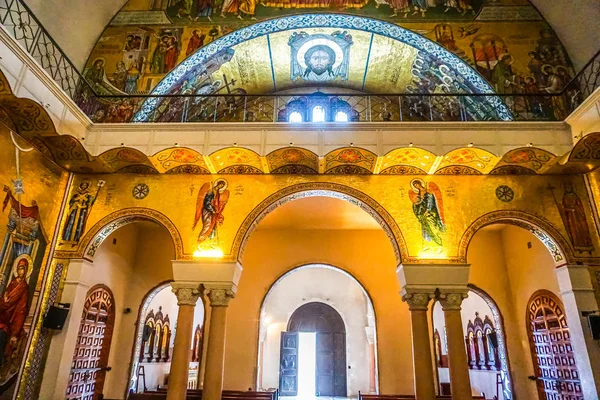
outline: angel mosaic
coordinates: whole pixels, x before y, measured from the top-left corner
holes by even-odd
[[[196,212],[192,229],[193,231],[201,220],[202,227],[197,240],[198,245],[208,240],[216,239],[218,242],[218,227],[222,225],[224,220],[223,212],[229,198],[231,191],[227,190],[228,182],[224,179],[219,179],[213,182],[206,182],[200,189],[197,199]]]
[[[413,211],[422,228],[422,235],[425,242],[423,245],[423,250],[430,250],[432,246],[440,253],[443,245],[442,237],[446,229],[444,221],[444,216],[442,196],[441,191],[435,183],[431,182],[427,183],[420,179],[414,179],[410,182],[411,190],[409,196],[413,204]]]

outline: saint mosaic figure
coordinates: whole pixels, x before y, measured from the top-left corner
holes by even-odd
[[[413,211],[422,228],[422,236],[425,242],[422,250],[430,250],[430,244],[436,246],[438,252],[441,252],[443,244],[442,236],[446,229],[444,222],[443,205],[441,191],[435,183],[431,182],[427,184],[421,179],[413,179],[410,184],[412,191],[408,193],[413,205]]]
[[[202,227],[197,240],[198,245],[210,239],[214,239],[218,240],[218,227],[224,223],[223,211],[228,201],[230,193],[227,189],[229,183],[224,179],[219,179],[212,183],[210,182],[203,184],[199,191],[197,199],[196,212],[192,229],[193,231],[201,220],[202,222]]]
[[[18,260],[16,267],[16,274],[8,285],[2,297],[0,297],[0,365],[9,360],[16,349],[23,330],[25,319],[27,315],[27,308],[29,297],[29,288],[27,280],[29,267],[29,262],[27,258],[23,257]]]
[[[7,229],[4,239],[4,244],[0,250],[0,390],[7,387],[7,383],[18,373],[30,328],[25,323],[29,310],[34,288],[39,278],[40,266],[46,247],[46,239],[41,224],[39,207],[34,199],[28,207],[18,199],[23,194],[15,196],[9,187],[4,186],[5,197],[2,203],[1,211],[9,210]]]
[[[594,249],[593,243],[587,223],[586,214],[581,200],[574,190],[572,182],[566,182],[564,185],[564,193],[561,201],[554,196],[554,187],[549,186],[561,215],[562,220],[574,249],[579,253],[586,252],[591,253]]]
[[[90,193],[90,181],[84,180],[80,185],[77,192],[70,198],[69,205],[68,216],[63,229],[62,240],[76,244],[84,233],[87,220],[90,211],[105,181],[98,181],[98,188],[95,194]]]
[[[352,37],[347,31],[336,31],[330,35],[322,34],[316,34],[310,35],[305,32],[293,33],[288,42],[291,49],[291,80],[295,81],[300,78],[307,81],[314,81],[321,82],[334,80],[339,77],[344,81],[348,79],[350,55],[350,46],[353,44]]]

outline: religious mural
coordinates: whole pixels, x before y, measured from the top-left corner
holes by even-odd
[[[295,32],[290,36],[289,43],[291,50],[290,70],[292,82],[302,77],[303,80],[319,82],[335,80],[338,77],[345,81],[348,77],[350,58],[350,46],[353,44],[351,35],[346,31],[341,32],[337,31],[330,35],[318,34],[309,35],[307,32],[302,31],[298,33]]]
[[[413,179],[410,183],[411,190],[408,195],[413,204],[413,213],[421,225],[422,237],[423,241],[422,250],[425,251],[433,250],[439,254],[443,249],[443,241],[442,237],[446,230],[444,222],[444,210],[441,191],[437,184],[433,182],[426,183],[421,179]]]
[[[198,193],[196,205],[196,212],[192,229],[194,231],[200,221],[202,225],[197,240],[198,249],[211,249],[218,248],[219,244],[219,228],[224,222],[223,212],[229,199],[230,193],[227,189],[229,183],[224,179],[219,179],[213,182],[207,182],[203,184]]]
[[[74,247],[78,242],[85,230],[88,215],[101,190],[104,185],[104,181],[98,181],[97,188],[95,193],[90,192],[91,181],[86,180],[80,183],[77,193],[73,194],[68,204],[68,215],[64,225],[61,238],[66,242],[71,243]]]
[[[572,245],[576,252],[581,253],[586,252],[591,254],[594,248],[587,221],[586,213],[581,200],[575,192],[572,181],[566,181],[563,185],[563,193],[562,197],[558,197],[555,193],[556,188],[551,185],[547,186],[553,197],[560,212],[560,215],[567,232]]]
[[[271,1],[241,0],[164,0],[159,3],[136,0],[129,0],[105,30],[91,53],[84,74],[94,91],[101,95],[130,95],[151,93],[167,74],[184,60],[224,35],[272,18],[309,12],[338,13],[369,17],[395,24],[425,37],[457,56],[483,76],[498,94],[550,94],[560,92],[574,75],[568,56],[555,34],[527,0],[365,0],[349,2],[334,0],[316,2],[292,0]],[[355,32],[304,32],[291,32],[286,39],[288,49],[277,46],[276,39],[268,38],[243,51],[239,45],[220,49],[231,56],[236,52],[238,59],[224,67],[229,60],[216,58],[194,69],[193,80],[187,79],[189,94],[228,94],[232,92],[266,94],[314,83],[336,87],[347,80],[362,83],[367,61],[370,71],[378,55],[367,42],[358,40]],[[127,122],[141,107],[138,99],[130,98],[94,101],[88,88],[83,86],[77,102],[95,122]],[[403,93],[406,88],[395,83],[400,72],[392,69],[401,66],[406,70],[416,69],[418,75],[426,75],[429,64],[417,64],[389,50],[380,50],[379,56],[395,56],[394,65],[370,72],[373,85],[354,85],[357,90],[373,93]],[[564,119],[577,100],[577,93],[574,87],[569,95],[555,98],[527,97],[511,100],[520,103],[509,106],[527,110],[531,119]],[[190,115],[210,114],[216,106],[209,104],[196,105],[196,109]],[[180,110],[150,120],[177,121],[184,112]],[[427,89],[419,86],[428,84],[428,76],[421,76],[415,87],[421,94]],[[451,113],[456,104],[436,104],[446,112]],[[433,93],[453,92],[463,93],[460,88],[450,87]],[[318,45],[310,35],[324,35]],[[286,69],[286,79],[279,75]],[[170,90],[171,95],[183,92]],[[173,108],[183,108],[176,103]]]
[[[3,167],[0,173],[0,185],[4,188],[0,210],[0,236],[2,243],[0,250],[0,398],[12,398],[16,387],[16,379],[24,357],[29,336],[32,332],[35,323],[33,316],[41,298],[41,291],[45,284],[43,280],[47,251],[54,231],[53,226],[57,218],[64,181],[61,181],[62,172],[37,152],[27,152],[27,144],[14,136],[11,143],[11,133],[4,129],[0,129],[0,156],[3,161]],[[57,203],[51,194],[58,193]],[[15,156],[15,145],[19,150]]]

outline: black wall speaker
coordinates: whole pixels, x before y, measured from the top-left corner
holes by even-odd
[[[62,330],[65,322],[68,315],[70,304],[59,304],[58,306],[52,305],[45,316],[43,326],[46,328],[56,330]]]
[[[590,328],[592,333],[592,336],[594,340],[600,340],[600,315],[588,315],[588,319]]]
[[[496,350],[498,347],[498,341],[497,334],[496,332],[492,332],[487,335],[489,340],[489,341]]]
[[[143,331],[143,335],[142,339],[144,342],[148,341],[153,330],[149,325],[145,325]]]

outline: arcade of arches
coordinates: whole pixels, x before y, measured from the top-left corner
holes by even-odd
[[[599,400],[600,380],[600,99],[597,58],[585,75],[595,86],[586,99],[566,83],[578,73],[596,40],[581,41],[581,32],[554,26],[555,17],[542,0],[375,0],[305,2],[234,0],[109,0],[97,2],[54,0],[0,0],[0,249],[0,400],[252,400],[357,398],[361,400]],[[8,32],[30,29],[28,3],[75,62],[61,60],[53,76],[38,43],[46,34],[36,33],[36,47]],[[46,3],[77,20],[76,3],[90,15],[88,33],[65,35]],[[77,70],[85,80],[68,87]]]

